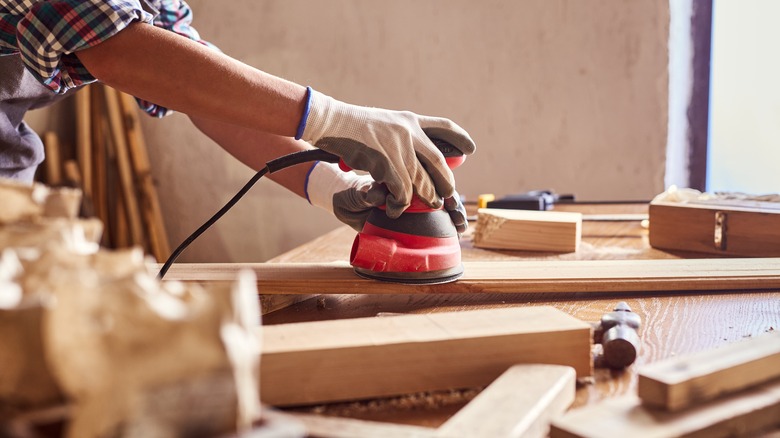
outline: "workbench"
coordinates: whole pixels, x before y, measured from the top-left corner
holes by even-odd
[[[780,290],[745,291],[599,293],[523,294],[434,294],[322,295],[296,302],[278,296],[262,298],[268,312],[263,317],[263,325],[294,322],[352,318],[401,313],[422,313],[516,306],[553,306],[584,321],[597,322],[620,301],[624,301],[642,318],[641,349],[635,364],[624,371],[614,371],[596,368],[592,382],[579,382],[574,407],[590,404],[606,398],[635,391],[637,383],[636,367],[673,356],[691,353],[780,329]],[[557,211],[576,211],[584,214],[581,246],[579,252],[562,254],[478,249],[472,246],[468,232],[462,239],[463,261],[516,260],[626,260],[689,258],[703,258],[702,254],[662,252],[649,246],[647,229],[642,226],[641,217],[647,214],[647,203],[615,203],[611,204],[577,204],[556,206]],[[382,402],[374,403],[372,409],[361,409],[358,403],[319,407],[318,411],[326,414],[352,416],[366,419],[414,424],[436,427],[469,400],[463,400],[439,409],[424,407],[417,409],[397,408],[397,401],[382,409]],[[345,226],[270,260],[271,263],[344,261],[348,258],[355,231]]]

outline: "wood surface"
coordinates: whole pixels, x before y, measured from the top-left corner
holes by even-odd
[[[226,264],[174,264],[166,276],[166,280],[206,282],[232,281],[241,269],[250,269],[256,272],[260,294],[384,294],[435,293],[517,293],[521,292],[552,293],[576,292],[580,293],[641,291],[646,292],[748,290],[780,288],[780,258],[750,259],[615,260],[545,261],[516,261],[464,262],[465,272],[460,279],[451,283],[434,285],[408,285],[359,278],[346,262],[324,263]]]
[[[448,293],[422,294],[418,293],[326,295],[293,303],[291,299],[304,298],[312,295],[263,295],[262,299],[274,302],[278,309],[263,316],[263,325],[366,317],[389,313],[421,314],[519,306],[553,306],[584,321],[596,322],[613,309],[618,301],[625,301],[643,320],[640,354],[634,365],[624,370],[595,369],[593,383],[578,387],[574,407],[588,406],[603,400],[637,392],[637,369],[645,364],[713,348],[777,330],[780,326],[780,289],[736,291],[698,291],[587,293],[538,294],[533,292],[513,293],[456,294]],[[565,254],[502,250],[487,250],[473,247],[468,232],[461,241],[464,261],[541,261],[556,262],[570,260],[668,260],[717,256],[678,251],[669,252],[653,248],[648,244],[648,230],[637,221],[583,222],[582,244],[578,252]],[[448,408],[432,408],[407,411],[383,400],[373,400],[348,409],[339,404],[318,406],[317,411],[323,414],[356,417],[368,420],[401,422],[405,424],[439,426],[452,414]],[[325,262],[346,260],[356,232],[343,226],[274,258],[273,262],[288,263]],[[559,204],[555,210],[580,212],[587,215],[647,214],[648,204],[608,204]],[[365,406],[376,406],[377,413],[366,413]]]
[[[151,254],[160,262],[164,262],[171,253],[167,234],[155,185],[152,177],[150,164],[138,117],[137,106],[133,97],[125,93],[117,92],[119,96],[119,103],[124,117],[128,148],[138,189],[141,211],[148,238]]]
[[[608,436],[637,438],[664,437],[702,437],[715,438],[724,437],[755,436],[761,431],[780,427],[780,379],[768,384],[706,403],[701,404],[684,411],[672,413],[653,409],[642,405],[638,397],[631,395],[610,399],[600,403],[571,411],[552,423],[550,438],[592,437],[604,437]]]
[[[574,399],[575,385],[575,372],[570,367],[547,365],[515,365],[505,372],[449,420],[438,428],[433,428],[340,418],[327,417],[309,414],[293,414],[302,421],[311,435],[335,438],[392,437],[440,437],[517,437],[530,438],[547,436],[551,419],[565,411]]]
[[[483,208],[478,210],[478,218],[473,237],[474,246],[481,248],[538,251],[563,252],[575,252],[580,246],[583,214],[573,212],[533,211]]]
[[[737,391],[775,379],[780,379],[780,331],[775,331],[721,347],[650,364],[639,369],[638,394],[644,404],[671,411],[678,411],[732,392]]]
[[[650,223],[649,242],[653,247],[670,250],[682,250],[730,256],[775,257],[780,256],[780,203],[771,203],[767,202],[755,203],[748,202],[740,204],[718,205],[690,203],[654,203],[650,205]],[[715,245],[715,215],[719,212],[725,215],[725,225],[722,229],[723,244]],[[739,207],[739,205],[749,206],[754,204],[763,204],[760,208]]]
[[[304,405],[334,401],[352,400],[438,390],[480,387],[488,384],[513,365],[520,363],[554,364],[572,366],[580,377],[591,375],[591,326],[551,307],[488,309],[463,312],[364,318],[267,326],[261,329],[262,345],[260,394],[264,403],[276,406]]]

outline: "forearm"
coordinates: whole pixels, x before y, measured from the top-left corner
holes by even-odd
[[[222,122],[191,116],[190,118],[197,128],[217,143],[224,149],[240,161],[256,171],[263,168],[266,162],[287,154],[313,148],[308,143],[289,137],[271,134]],[[267,177],[298,195],[305,198],[305,180],[312,163],[305,163],[275,172]]]
[[[77,52],[77,56],[91,74],[103,82],[127,93],[195,117],[220,121],[288,137],[294,137],[302,114],[305,97],[304,87],[263,72],[195,42],[154,26],[135,22],[111,38],[93,47]]]

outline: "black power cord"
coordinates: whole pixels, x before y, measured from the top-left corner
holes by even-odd
[[[275,172],[294,165],[314,161],[322,161],[336,163],[339,161],[339,157],[335,155],[319,149],[302,151],[283,156],[267,162],[265,167],[259,171],[216,213],[180,244],[173,252],[161,268],[158,274],[158,279],[162,280],[165,275],[171,266],[184,250],[234,206],[253,186],[258,181],[266,174]]]

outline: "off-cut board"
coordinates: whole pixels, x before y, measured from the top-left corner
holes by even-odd
[[[335,438],[361,438],[365,437],[382,438],[409,437],[428,438],[476,437],[541,438],[548,436],[550,421],[564,412],[575,399],[575,371],[569,367],[554,365],[515,365],[505,372],[463,408],[438,428],[433,428],[306,414],[293,414],[303,422],[311,435]]]
[[[773,332],[727,345],[719,348],[649,364],[639,369],[638,394],[645,404],[672,411],[677,411],[715,398],[721,395],[764,383],[773,379],[780,379],[780,332]]]
[[[642,405],[640,399],[634,395],[612,398],[599,403],[570,411],[562,417],[552,422],[550,438],[595,437],[620,437],[643,438],[670,437],[704,437],[711,438],[749,436],[757,436],[757,432],[780,427],[780,381],[777,381],[698,405],[679,412],[668,412],[655,409]]]

